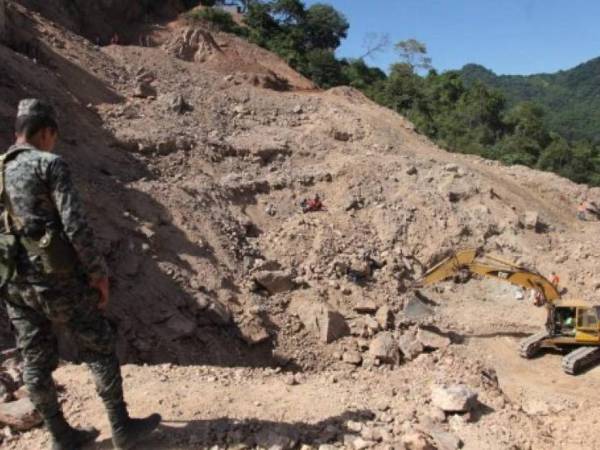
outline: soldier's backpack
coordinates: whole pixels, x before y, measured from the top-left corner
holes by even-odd
[[[10,200],[6,194],[5,185],[5,165],[20,153],[27,150],[27,147],[17,148],[12,149],[0,158],[0,201],[4,207],[3,220],[3,230],[0,234],[0,288],[15,278],[17,261],[20,251],[23,250],[29,257],[34,256],[39,258],[45,274],[68,276],[74,272],[78,263],[78,258],[72,245],[65,237],[63,232],[54,230],[46,230],[42,237],[36,239],[19,234],[19,230],[14,226],[19,224],[18,218],[12,214]]]
[[[15,148],[0,156],[0,201],[4,209],[3,218],[3,229],[0,235],[0,288],[4,287],[8,282],[13,280],[16,274],[16,270],[17,260],[20,248],[19,240],[13,230],[9,212],[10,207],[6,196],[4,175],[6,163],[17,156],[20,153],[28,149],[25,148]]]

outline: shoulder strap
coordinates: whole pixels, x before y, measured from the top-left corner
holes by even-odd
[[[9,234],[12,230],[11,221],[12,215],[10,211],[10,201],[6,193],[5,182],[5,165],[21,153],[30,149],[26,147],[17,147],[9,150],[4,154],[0,156],[0,200],[4,207],[4,212],[3,216],[5,232]]]

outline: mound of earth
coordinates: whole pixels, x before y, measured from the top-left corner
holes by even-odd
[[[516,339],[543,326],[543,311],[515,300],[512,288],[493,283],[443,284],[416,296],[413,287],[425,269],[454,249],[478,246],[546,273],[557,270],[570,295],[595,302],[600,288],[598,250],[595,237],[600,223],[576,221],[575,210],[580,198],[600,198],[600,190],[572,183],[554,175],[445,152],[415,132],[407,120],[347,87],[320,92],[276,57],[234,37],[177,22],[161,28],[157,45],[148,48],[134,45],[96,47],[65,20],[7,1],[0,19],[0,144],[6,148],[12,140],[12,122],[19,98],[37,96],[49,98],[60,111],[62,141],[58,152],[70,162],[97,231],[98,244],[110,264],[113,295],[108,314],[119,326],[119,358],[132,365],[126,369],[127,392],[134,411],[161,410],[169,421],[155,448],[257,447],[354,448],[550,448],[597,448],[598,440],[583,431],[599,416],[597,401],[598,369],[566,380],[557,354],[527,362],[517,359]],[[67,363],[56,376],[68,386],[65,401],[70,415],[107,429],[84,368]],[[435,403],[432,388],[465,385],[479,397],[462,410],[443,411]],[[42,448],[46,435],[38,430],[5,438],[8,449]],[[323,204],[304,214],[300,203],[318,194]],[[79,360],[66,335],[61,344],[67,360]],[[10,347],[10,335],[3,326],[2,346]],[[283,79],[286,90],[269,82]]]

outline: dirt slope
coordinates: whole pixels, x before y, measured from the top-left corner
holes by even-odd
[[[582,434],[597,417],[599,368],[573,379],[562,374],[556,354],[529,363],[516,358],[516,339],[542,326],[544,312],[515,299],[512,288],[479,282],[424,291],[435,304],[433,314],[419,321],[403,314],[403,306],[413,298],[411,285],[429,265],[454,248],[480,246],[548,273],[557,269],[570,295],[596,302],[600,285],[596,236],[600,223],[575,221],[574,210],[581,197],[600,198],[600,190],[576,185],[553,175],[444,152],[414,132],[408,121],[345,87],[320,93],[276,57],[233,38],[179,25],[163,28],[155,47],[121,46],[96,47],[80,36],[23,7],[9,2],[6,22],[9,47],[0,44],[0,144],[6,148],[12,138],[11,124],[19,98],[38,95],[50,98],[60,109],[63,141],[59,151],[73,167],[98,232],[99,243],[110,264],[114,294],[108,315],[119,324],[119,354],[124,362],[152,364],[127,367],[128,395],[135,411],[159,408],[169,420],[157,448],[202,448],[217,443],[261,445],[260,431],[273,429],[300,442],[317,446],[331,424],[336,430],[330,440],[342,447],[350,419],[391,434],[391,446],[416,427],[429,428],[430,384],[464,382],[480,393],[482,417],[449,416],[435,426],[458,435],[467,448],[595,448],[598,439],[587,436],[573,447],[565,426],[585,407],[586,418],[571,426]],[[454,338],[449,348],[427,352],[392,369],[372,358],[366,349],[388,329],[396,340],[415,332],[417,325],[434,326]],[[67,409],[82,420],[107,428],[83,367],[66,365],[57,376],[68,385]],[[338,310],[349,326],[352,334],[325,345],[306,318],[316,307]],[[391,308],[395,324],[378,326],[357,307],[368,301]],[[8,449],[41,448],[46,437],[40,430],[9,439]],[[327,211],[302,215],[299,202],[319,192]],[[363,282],[338,271],[360,272],[366,254],[381,267]],[[284,370],[301,372],[300,386],[289,386]],[[526,213],[539,215],[538,231],[524,227]],[[65,356],[77,359],[64,336]],[[358,354],[361,361],[356,368],[347,357]],[[227,406],[217,405],[223,395],[231,399]]]

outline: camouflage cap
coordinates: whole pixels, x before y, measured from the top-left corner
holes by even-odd
[[[48,103],[42,100],[32,98],[21,100],[18,107],[17,117],[28,116],[41,116],[48,117],[52,119],[56,120],[56,116],[54,108]]]

